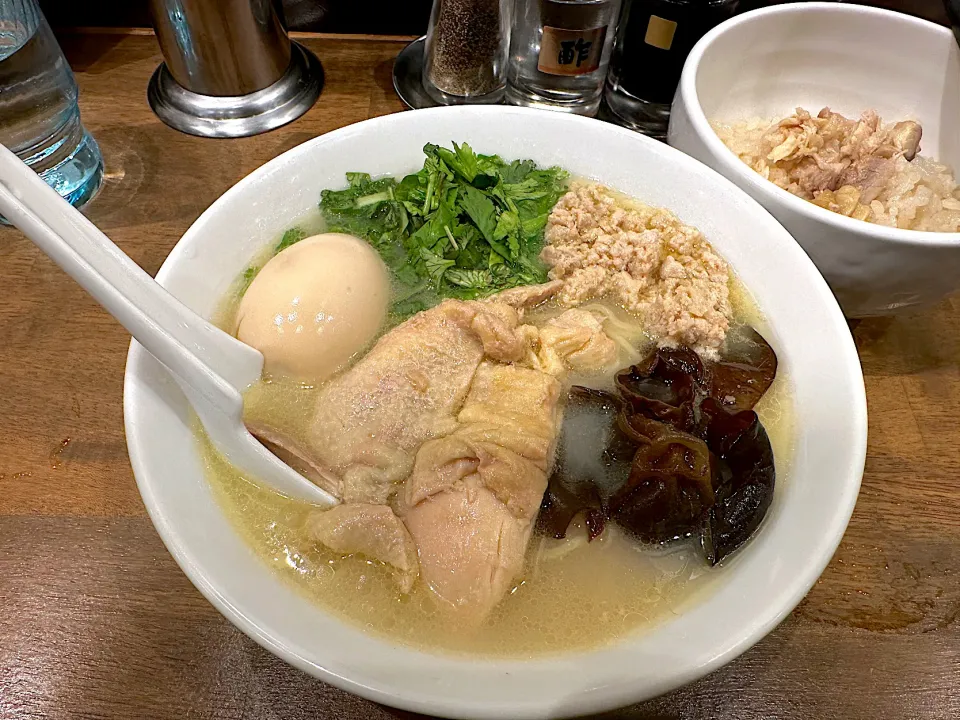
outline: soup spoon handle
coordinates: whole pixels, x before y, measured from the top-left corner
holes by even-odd
[[[109,312],[172,373],[194,407],[214,445],[234,464],[285,494],[323,504],[334,504],[336,500],[268,452],[245,428],[242,421],[243,399],[237,388],[247,386],[259,377],[263,361],[261,353],[233,338],[192,312],[130,259],[97,228],[5,147],[0,146],[0,211]]]

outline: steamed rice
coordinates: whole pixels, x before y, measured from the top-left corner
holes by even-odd
[[[960,232],[960,192],[951,167],[918,154],[911,162],[901,155],[894,159],[895,169],[874,200],[865,205],[858,203],[859,194],[855,188],[841,187],[835,191],[825,190],[811,196],[793,183],[784,168],[790,161],[771,151],[770,131],[775,129],[782,120],[756,118],[730,124],[712,123],[714,130],[723,142],[747,165],[782,188],[835,212],[874,223],[904,229],[939,232]]]

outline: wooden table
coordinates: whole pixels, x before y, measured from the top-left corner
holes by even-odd
[[[365,719],[412,717],[350,696],[285,665],[236,630],[195,590],[169,556],[145,514],[128,462],[122,424],[122,376],[129,336],[19,232],[3,228],[0,232],[0,628],[0,719],[55,718]],[[860,501],[839,552],[807,599],[777,630],[735,662],[692,686],[607,717],[655,720],[848,720],[944,720],[960,718],[960,356],[960,299],[911,316],[863,321],[855,328],[870,404],[870,447]],[[305,41],[323,59],[328,81],[320,101],[306,116],[287,127],[256,138],[226,141],[193,138],[165,127],[151,113],[144,98],[148,79],[161,57],[149,34],[83,34],[63,39],[80,86],[83,118],[105,152],[106,186],[87,212],[95,222],[151,274],[201,211],[242,176],[286,149],[333,128],[402,109],[390,86],[391,61],[404,44],[398,40],[316,36]]]

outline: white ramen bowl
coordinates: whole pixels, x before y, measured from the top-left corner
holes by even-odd
[[[672,110],[668,142],[720,172],[765,206],[802,245],[829,283],[848,317],[891,314],[929,304],[960,288],[960,233],[937,233],[903,230],[859,221],[836,214],[793,195],[761,177],[726,147],[711,128],[709,122],[788,116],[800,105],[815,115],[824,105],[851,118],[874,108],[885,121],[916,119],[923,125],[921,152],[960,171],[960,52],[949,29],[899,13],[849,4],[805,2],[774,6],[741,15],[721,24],[700,40],[687,59]]]
[[[404,709],[450,717],[481,718],[546,718],[600,711],[646,699],[693,680],[733,659],[775,627],[799,602],[826,566],[842,536],[856,500],[865,457],[866,413],[862,375],[852,339],[837,304],[819,273],[787,232],[751,198],[716,173],[678,151],[621,128],[577,116],[509,107],[460,107],[416,111],[369,120],[308,141],[264,165],[219,198],[190,228],[161,267],[157,279],[191,308],[208,317],[245,264],[299,216],[316,207],[321,189],[344,186],[345,171],[398,175],[420,168],[424,143],[469,142],[476,151],[561,165],[575,175],[592,177],[654,205],[667,207],[701,230],[732,265],[770,323],[770,340],[793,387],[796,453],[789,469],[780,468],[776,497],[758,536],[719,573],[714,588],[680,616],[602,649],[531,660],[476,659],[412,649],[369,634],[330,615],[277,578],[240,539],[212,497],[191,425],[188,403],[166,371],[135,342],[131,344],[125,380],[125,415],[129,453],[143,500],[167,548],[200,591],[235,625],[264,647],[307,673],[366,698]]]

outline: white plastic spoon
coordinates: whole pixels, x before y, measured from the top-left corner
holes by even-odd
[[[7,148],[0,146],[0,212],[77,282],[133,335],[142,345],[170,371],[192,405],[212,441],[222,455],[240,471],[288,496],[331,507],[338,500],[282,462],[248,432],[242,419],[243,401],[239,388],[245,388],[261,377],[263,355],[202,319],[164,289]]]

